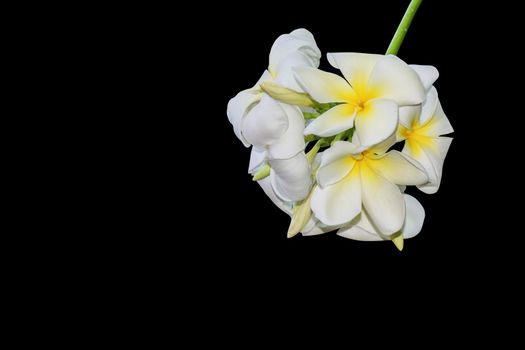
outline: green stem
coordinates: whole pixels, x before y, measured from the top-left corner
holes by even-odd
[[[398,55],[397,54],[404,39],[412,21],[422,1],[423,0],[412,0],[408,7],[406,12],[403,17],[387,50],[386,54]]]
[[[340,133],[335,136],[330,145],[331,146],[336,142],[341,140],[345,134],[347,132],[345,131],[344,131]]]
[[[317,118],[320,114],[316,112],[311,113],[309,112],[303,112],[303,115],[304,119],[312,119]]]

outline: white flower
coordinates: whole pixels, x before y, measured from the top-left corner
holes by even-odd
[[[236,135],[246,147],[252,147],[248,171],[275,205],[292,217],[287,234],[288,239],[300,233],[306,236],[333,231],[345,238],[366,241],[391,240],[399,250],[403,249],[404,239],[414,237],[421,231],[425,216],[425,208],[413,197],[404,193],[406,186],[412,185],[427,193],[435,193],[440,185],[443,163],[452,139],[444,136],[453,130],[440,105],[436,89],[432,86],[440,74],[434,66],[408,65],[396,56],[414,15],[421,2],[413,0],[410,4],[387,50],[387,55],[355,53],[328,53],[328,62],[341,72],[342,76],[318,70],[321,54],[311,33],[304,29],[298,29],[277,38],[270,51],[268,67],[253,87],[240,92],[228,102],[227,114]],[[397,142],[404,142],[402,151],[389,149]],[[307,142],[312,142],[311,148],[305,153]]]
[[[300,84],[312,98],[321,103],[339,102],[340,104],[330,109],[311,122],[305,130],[305,135],[312,134],[324,137],[332,136],[355,126],[360,142],[367,146],[376,144],[386,139],[395,132],[398,122],[398,106],[421,104],[425,97],[425,92],[419,77],[405,62],[395,56],[354,53],[333,53],[328,55],[329,62],[336,68],[340,69],[345,79],[337,75],[312,68],[295,68],[296,76]]]
[[[245,134],[255,134],[255,145],[258,140],[256,130],[258,126],[266,128],[265,132],[269,132],[273,135],[283,134],[287,126],[286,118],[280,110],[273,112],[265,119],[259,120],[250,116],[252,110],[261,100],[266,95],[260,87],[263,82],[275,82],[284,87],[298,91],[302,91],[294,77],[292,67],[318,67],[321,54],[311,33],[304,29],[298,29],[288,34],[281,35],[273,44],[269,58],[269,66],[254,87],[242,91],[229,101],[227,109],[227,114],[237,136],[248,148],[252,143],[246,138]],[[263,125],[268,122],[269,126]]]
[[[396,151],[385,152],[392,144],[392,137],[389,140],[372,148],[357,146],[352,143],[340,141],[334,143],[331,148],[324,152],[317,175],[318,187],[314,191],[311,202],[311,208],[316,217],[326,225],[334,226],[347,224],[364,210],[383,238],[391,236],[402,228],[405,220],[405,203],[402,192],[397,185],[420,185],[428,182],[428,177],[419,164],[404,154]]]
[[[452,133],[453,129],[441,106],[436,89],[429,85],[426,100],[422,105],[418,106],[402,107],[399,112],[400,124],[397,133],[397,137],[398,141],[405,141],[403,152],[415,159],[423,166],[429,177],[429,182],[417,187],[422,191],[429,194],[435,193],[439,188],[441,179],[444,160],[452,141],[451,137],[442,137],[441,135]],[[437,78],[437,71],[436,69],[435,79],[427,79],[418,71],[423,81],[432,84]],[[426,69],[427,72],[431,69]]]
[[[284,201],[297,201],[306,197],[312,184],[310,168],[304,153],[305,144],[304,137],[304,119],[300,108],[274,100],[261,89],[260,85],[265,82],[274,82],[286,88],[300,90],[292,71],[292,67],[317,67],[320,59],[320,52],[311,33],[304,29],[298,29],[289,34],[282,35],[276,40],[271,49],[268,68],[254,87],[243,91],[229,101],[227,111],[228,117],[234,128],[234,132],[246,147],[253,146],[249,169],[249,173],[254,173],[268,162],[271,168],[270,173],[270,180],[276,194]]]

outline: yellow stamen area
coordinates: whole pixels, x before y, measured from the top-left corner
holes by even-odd
[[[428,122],[422,125],[416,120],[412,123],[411,128],[407,128],[401,125],[398,130],[398,134],[401,139],[405,139],[414,157],[418,157],[423,151],[423,147],[431,150],[435,150],[435,142],[436,138],[432,136],[428,136],[429,132],[433,125],[433,117],[431,117]]]
[[[347,180],[355,179],[355,177],[359,177],[363,178],[364,177],[372,179],[375,179],[372,168],[368,164],[370,161],[367,155],[367,151],[364,151],[363,153],[350,156],[348,158],[346,161],[347,166],[353,168],[345,178],[345,182]]]

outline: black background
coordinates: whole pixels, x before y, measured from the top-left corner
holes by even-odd
[[[67,188],[75,198],[90,198],[85,209],[66,201],[70,210],[53,214],[67,218],[65,239],[57,237],[50,244],[69,258],[40,247],[45,257],[30,267],[38,268],[40,261],[55,260],[57,268],[44,268],[46,274],[70,268],[59,280],[69,288],[77,288],[87,294],[74,302],[102,308],[94,323],[108,322],[110,333],[117,322],[105,315],[110,311],[134,324],[149,323],[159,334],[196,329],[192,342],[239,339],[251,335],[249,346],[282,333],[296,340],[317,336],[317,328],[338,323],[337,333],[354,340],[353,322],[378,336],[387,330],[396,332],[394,340],[406,341],[405,333],[433,328],[420,320],[438,315],[443,324],[428,342],[438,341],[446,333],[465,335],[464,319],[477,318],[481,324],[485,313],[516,308],[511,296],[518,295],[523,263],[520,240],[521,199],[520,93],[521,55],[517,53],[519,21],[512,17],[522,12],[490,3],[424,0],[398,54],[406,63],[431,64],[439,68],[440,76],[436,84],[443,107],[455,130],[438,194],[429,195],[409,190],[425,207],[426,219],[421,234],[407,241],[401,253],[389,242],[357,242],[329,233],[320,236],[285,238],[290,218],[273,205],[247,172],[250,153],[235,136],[226,114],[227,101],[240,91],[253,85],[267,66],[270,47],[279,35],[303,27],[312,32],[323,54],[320,69],[331,70],[325,55],[330,51],[384,53],[410,1],[405,0],[301,3],[297,2],[194,3],[157,5],[127,4],[100,10],[82,27],[93,48],[82,44],[78,54],[88,61],[70,71],[92,76],[95,86],[88,86],[88,116],[80,122],[94,126],[86,146],[95,166],[81,164],[86,179]],[[77,227],[88,233],[77,238]],[[51,236],[35,230],[45,241]],[[81,283],[70,287],[75,277]],[[81,267],[69,262],[82,260]],[[69,29],[58,25],[59,33]],[[70,111],[75,118],[76,103]],[[97,145],[101,152],[90,152]]]
[[[163,83],[152,87],[158,101],[168,101],[168,106],[158,107],[160,116],[150,138],[161,149],[162,176],[169,176],[167,189],[152,181],[160,200],[151,202],[156,211],[154,222],[162,227],[148,251],[156,266],[176,266],[184,276],[209,283],[212,290],[230,289],[233,283],[249,294],[261,288],[271,289],[278,298],[301,295],[311,297],[334,284],[340,286],[340,293],[350,292],[365,279],[397,289],[407,283],[425,286],[468,285],[500,273],[499,267],[515,267],[521,256],[508,241],[508,235],[518,235],[513,227],[513,210],[501,196],[518,182],[516,171],[494,168],[508,157],[513,138],[499,133],[503,129],[510,136],[509,126],[491,126],[504,119],[509,107],[510,91],[501,89],[505,75],[520,73],[513,67],[517,58],[508,44],[516,22],[497,22],[500,13],[490,6],[460,7],[453,1],[426,1],[421,6],[398,54],[406,63],[429,64],[438,67],[441,76],[436,83],[442,105],[455,130],[454,138],[445,163],[441,188],[437,194],[427,195],[414,189],[408,191],[422,203],[426,211],[426,218],[421,234],[405,242],[405,249],[400,253],[390,242],[356,242],[329,233],[320,236],[285,238],[290,218],[272,204],[247,172],[250,151],[236,138],[226,115],[227,101],[240,91],[253,85],[267,66],[270,47],[279,35],[303,27],[312,32],[323,54],[320,69],[331,70],[326,58],[327,51],[384,53],[405,11],[408,1],[354,2],[310,6],[302,3],[273,4],[251,3],[244,7],[222,4],[215,14],[213,6],[182,13],[189,21],[179,23],[166,14],[149,28],[153,35],[148,44],[155,49],[161,63],[151,65],[152,74]]]
[[[149,345],[166,333],[174,343],[184,334],[194,343],[249,340],[244,347],[265,342],[279,346],[276,336],[288,335],[296,342],[322,336],[322,349],[330,339],[318,330],[328,327],[352,345],[362,329],[373,333],[366,344],[383,340],[385,331],[395,331],[395,336],[385,340],[404,345],[411,333],[422,335],[425,345],[456,334],[483,340],[494,333],[493,328],[484,334],[475,324],[502,324],[506,320],[492,311],[519,313],[523,298],[518,284],[523,278],[522,228],[521,113],[522,89],[521,20],[521,13],[505,3],[424,0],[398,55],[406,62],[435,65],[441,73],[436,85],[443,107],[455,130],[438,194],[429,195],[409,190],[425,207],[426,219],[421,234],[407,241],[401,253],[390,242],[356,242],[331,234],[286,239],[289,217],[276,208],[247,173],[249,152],[236,137],[226,115],[227,102],[240,91],[253,85],[267,66],[270,47],[278,36],[303,26],[312,32],[323,54],[320,69],[330,70],[325,53],[333,51],[384,53],[408,4],[409,0],[338,2],[272,2],[156,4],[126,3],[75,9],[56,8],[55,17],[37,14],[51,32],[29,27],[30,35],[42,39],[39,47],[20,39],[20,46],[31,48],[23,64],[45,73],[50,78],[19,80],[32,88],[36,79],[44,86],[52,105],[33,114],[39,122],[54,121],[55,135],[42,128],[43,140],[30,148],[44,153],[43,162],[58,154],[58,165],[36,166],[24,156],[19,158],[33,167],[16,191],[36,182],[47,194],[20,193],[20,200],[34,207],[37,215],[21,210],[20,233],[12,235],[24,240],[19,253],[6,243],[6,251],[15,251],[5,271],[14,271],[19,281],[9,284],[24,298],[20,303],[8,298],[22,318],[69,332],[47,319],[57,318],[76,330],[86,330],[88,335],[75,339],[83,341],[108,332],[120,341],[146,337]],[[65,121],[55,118],[55,107],[64,111]],[[427,317],[442,322],[438,327],[423,321]],[[41,314],[30,302],[50,308]],[[36,228],[23,230],[25,222],[35,223]],[[64,306],[69,314],[60,315],[57,306]],[[56,152],[43,146],[56,143]],[[55,78],[55,72],[62,72],[66,79]],[[53,83],[68,91],[54,91]],[[149,325],[154,336],[145,333]]]

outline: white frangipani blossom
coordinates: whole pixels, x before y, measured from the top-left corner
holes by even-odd
[[[420,185],[427,182],[428,178],[421,165],[406,155],[394,150],[385,153],[391,144],[391,137],[387,142],[371,148],[366,148],[349,142],[339,141],[334,143],[330,149],[324,151],[320,166],[317,172],[317,187],[312,195],[311,207],[314,214],[324,224],[332,226],[342,225],[350,222],[364,209],[381,235],[387,237],[397,232],[402,228],[405,218],[405,205],[402,192],[397,185]]]
[[[244,134],[251,132],[257,134],[257,131],[247,130],[257,126],[253,122],[249,125],[245,126],[245,120],[249,115],[255,106],[258,105],[262,98],[266,95],[260,87],[263,82],[275,82],[284,87],[298,91],[302,91],[295,80],[292,69],[298,67],[318,67],[321,54],[311,33],[304,29],[297,29],[290,33],[282,35],[276,40],[271,49],[268,70],[265,71],[254,87],[242,91],[229,101],[227,109],[227,115],[234,128],[236,135],[248,148],[252,143],[245,139]],[[275,134],[283,133],[287,126],[286,118],[281,110],[273,111],[267,106],[263,109],[271,111],[271,116],[266,119],[260,121],[261,127],[267,127],[263,124],[269,122]]]
[[[310,168],[304,153],[305,143],[303,134],[305,125],[301,109],[297,106],[286,104],[275,100],[264,92],[260,86],[263,82],[274,82],[283,87],[300,91],[293,74],[292,67],[317,67],[320,59],[320,52],[311,33],[304,29],[298,29],[289,34],[281,35],[274,43],[270,53],[268,69],[253,88],[242,91],[229,101],[227,112],[230,121],[234,127],[235,135],[248,147],[253,144],[249,172],[253,173],[268,163],[271,167],[270,174],[271,183],[276,193],[283,201],[295,201],[303,199],[309,193],[312,182]]]
[[[305,130],[305,135],[312,134],[324,137],[333,136],[355,126],[357,135],[362,143],[367,146],[376,144],[386,139],[395,132],[398,122],[398,106],[421,104],[425,97],[425,93],[422,83],[415,71],[399,58],[392,55],[380,55],[356,53],[333,53],[328,55],[329,62],[336,68],[340,69],[345,79],[337,75],[312,68],[295,68],[297,78],[300,84],[311,97],[320,103],[340,103],[312,121]]]
[[[400,124],[397,131],[397,141],[405,141],[402,152],[410,156],[418,161],[423,166],[429,177],[429,182],[417,187],[422,191],[428,194],[434,194],[439,188],[441,179],[444,160],[452,141],[452,137],[442,137],[442,135],[452,133],[453,129],[441,106],[436,89],[432,85],[428,90],[427,96],[425,102],[421,105],[400,108]]]

